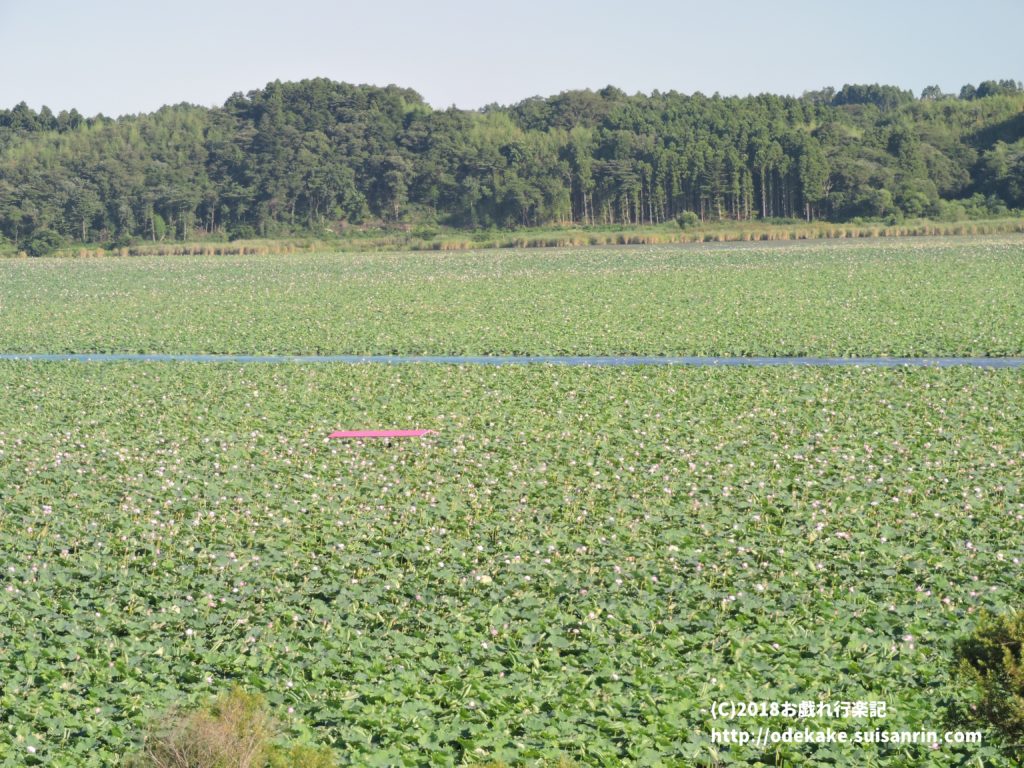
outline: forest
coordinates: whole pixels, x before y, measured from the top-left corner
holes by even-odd
[[[1017,80],[990,80],[949,95],[933,85],[919,95],[889,85],[848,85],[791,96],[763,95],[738,97],[670,92],[629,95],[612,86],[532,98],[511,106],[491,105],[479,110],[434,109],[414,90],[316,80],[274,82],[212,108],[180,104],[150,113],[113,118],[18,105],[0,111],[0,245],[38,255],[68,243],[128,244],[140,241],[234,239],[305,233],[319,236],[359,228],[449,227],[463,229],[788,219],[839,221],[928,217],[948,221],[999,216],[1024,208],[1024,90]]]

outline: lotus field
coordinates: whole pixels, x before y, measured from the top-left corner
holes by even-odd
[[[712,245],[428,253],[296,254],[275,256],[175,257],[11,260],[0,263],[0,352],[129,352],[133,353],[726,355],[917,356],[987,356],[1024,355],[1024,239],[1008,238],[891,240]]]
[[[0,361],[0,766],[117,766],[156,715],[178,704],[201,704],[236,685],[264,695],[291,738],[330,746],[340,766],[554,765],[563,757],[580,766],[832,765],[841,766],[1012,766],[1013,758],[987,730],[980,744],[715,743],[713,730],[948,731],[947,713],[972,703],[954,668],[954,647],[985,612],[1004,613],[1024,605],[1024,371],[977,368],[752,368],[106,363]],[[1014,355],[1024,354],[1024,238],[765,245],[443,253],[0,261],[0,352],[771,354]],[[885,702],[885,714],[722,717],[721,702]],[[331,440],[334,429],[431,429],[413,440]]]

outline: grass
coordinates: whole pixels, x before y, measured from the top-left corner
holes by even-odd
[[[279,738],[279,725],[270,712],[263,697],[246,692],[239,686],[219,696],[208,705],[195,710],[171,709],[150,724],[138,749],[132,750],[125,758],[126,768],[331,768],[336,764],[330,750],[297,743],[281,744]]]
[[[328,250],[349,252],[410,250],[443,251],[520,248],[557,248],[612,245],[657,245],[718,242],[769,241],[994,235],[1024,232],[1024,220],[1013,216],[1002,218],[948,222],[919,219],[896,224],[857,221],[844,223],[773,220],[742,222],[706,222],[682,231],[674,221],[653,225],[609,225],[526,228],[515,230],[448,230],[426,233],[415,228],[406,231],[352,230],[342,236],[326,240],[310,237],[268,238],[227,242],[204,240],[189,242],[140,242],[134,245],[105,248],[95,244],[72,245],[58,250],[57,256],[83,258],[110,256],[223,256],[285,254]],[[28,256],[9,243],[0,245],[0,257]]]
[[[922,220],[899,224],[867,223],[792,222],[778,223],[772,221],[704,223],[682,231],[674,222],[658,225],[557,228],[508,233],[476,233],[469,237],[457,234],[423,239],[412,237],[383,240],[376,245],[390,248],[406,246],[413,250],[449,251],[485,248],[555,248],[610,245],[651,245],[769,241],[819,240],[1003,234],[1024,232],[1024,221],[1013,218],[951,223]]]

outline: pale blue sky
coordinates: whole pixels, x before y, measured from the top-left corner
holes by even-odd
[[[354,83],[395,84],[416,89],[435,107],[477,108],[491,102],[510,104],[534,95],[549,96],[568,89],[614,85],[630,93],[654,89],[743,95],[764,92],[797,94],[829,85],[880,82],[911,89],[917,94],[930,83],[956,93],[963,83],[992,79],[1024,79],[1024,0],[976,0],[970,3],[935,0],[862,0],[840,3],[827,0],[637,1],[543,2],[472,3],[461,0],[373,2],[178,0],[172,3],[143,0],[0,0],[0,26],[4,63],[0,83],[0,108],[25,101],[37,109],[45,103],[56,112],[74,106],[86,115],[134,113],[184,101],[209,106],[222,104],[232,92],[255,89],[274,79],[293,80],[319,76]]]

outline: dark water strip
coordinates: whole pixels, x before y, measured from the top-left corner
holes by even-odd
[[[746,366],[755,367],[808,366],[941,367],[964,366],[992,368],[1024,368],[1024,357],[825,357],[791,356],[725,357],[695,356],[538,356],[388,355],[250,355],[204,354],[116,353],[0,353],[0,360],[63,362],[165,362],[303,364],[339,363],[344,364],[392,364],[425,363],[464,365],[514,365],[537,364],[608,367],[618,366],[669,365],[704,367],[723,367]]]

